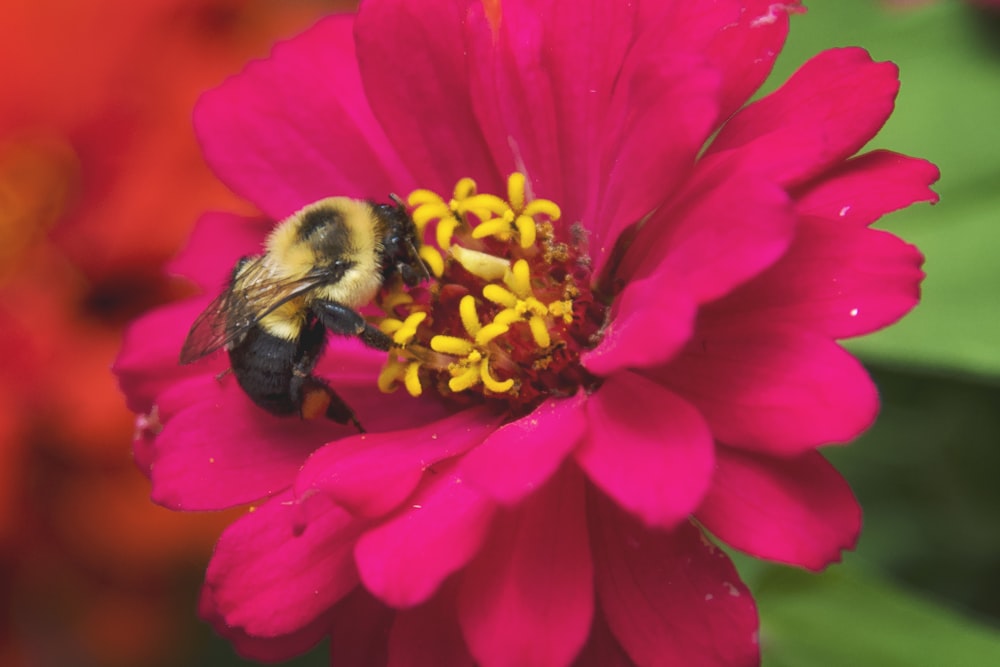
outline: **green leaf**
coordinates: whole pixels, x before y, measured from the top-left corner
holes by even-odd
[[[870,360],[937,371],[1000,378],[1000,262],[1000,64],[1000,19],[962,3],[941,1],[922,8],[893,11],[877,0],[810,0],[806,16],[793,16],[790,40],[768,85],[774,88],[807,59],[825,47],[858,45],[868,49],[877,60],[892,60],[900,67],[902,85],[894,115],[870,147],[882,147],[929,159],[940,167],[943,176],[937,188],[942,200],[935,208],[922,204],[887,217],[881,226],[918,245],[925,254],[927,275],[921,306],[899,324],[850,345],[851,349]]]
[[[775,568],[761,579],[756,593],[762,620],[761,637],[764,667],[979,667],[1000,664],[1000,638],[995,631],[957,613],[847,566],[840,566],[818,576],[785,568]]]

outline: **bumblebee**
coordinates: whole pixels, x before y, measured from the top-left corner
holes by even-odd
[[[381,287],[397,277],[412,287],[429,274],[417,253],[420,243],[414,223],[400,200],[394,196],[392,205],[339,197],[327,198],[305,207],[277,225],[266,240],[264,254],[241,258],[234,268],[228,286],[195,320],[180,353],[180,364],[189,364],[222,347],[228,351],[232,371],[240,387],[256,404],[274,415],[325,416],[341,424],[351,423],[364,432],[350,407],[313,371],[324,350],[328,332],[344,336],[355,336],[372,349],[389,350],[393,339],[366,321],[357,309],[369,303]]]

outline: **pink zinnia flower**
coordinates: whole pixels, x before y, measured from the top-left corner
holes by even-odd
[[[385,200],[391,191],[407,195],[424,235],[433,286],[382,293],[374,320],[408,347],[387,356],[343,339],[333,340],[317,371],[350,403],[368,433],[320,420],[275,417],[254,406],[225,371],[224,354],[181,368],[176,357],[193,319],[224,283],[237,257],[258,252],[273,222],[207,215],[173,268],[205,289],[206,295],[153,312],[133,325],[116,368],[131,407],[142,416],[135,456],[151,475],[154,501],[182,510],[214,510],[253,502],[253,509],[223,533],[208,571],[200,610],[242,653],[261,659],[285,659],[329,635],[334,664],[447,665],[752,665],[759,661],[755,604],[729,560],[702,531],[754,556],[818,571],[855,544],[861,514],[849,488],[816,448],[853,439],[873,422],[878,395],[862,366],[836,343],[893,323],[917,303],[922,259],[916,248],[868,225],[887,212],[936,197],[928,188],[938,175],[929,163],[880,150],[853,157],[890,115],[898,85],[896,68],[857,49],[830,50],[809,61],[778,91],[741,109],[768,73],[784,39],[794,2],[494,2],[368,0],[357,15],[328,18],[204,97],[195,117],[209,163],[226,183],[276,221],[330,194]]]

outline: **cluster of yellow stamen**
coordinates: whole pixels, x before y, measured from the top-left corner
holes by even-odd
[[[530,198],[523,173],[513,173],[507,181],[507,199],[477,191],[476,183],[467,177],[456,184],[449,202],[430,190],[416,190],[407,198],[421,239],[433,236],[436,246],[425,242],[419,253],[437,280],[426,292],[422,301],[398,290],[383,296],[380,305],[388,315],[378,323],[398,347],[392,351],[379,379],[379,388],[388,392],[402,385],[412,396],[420,396],[429,377],[439,378],[440,386],[455,394],[478,387],[487,395],[518,395],[522,369],[544,367],[550,350],[566,344],[553,339],[553,329],[565,330],[573,321],[577,285],[564,266],[555,279],[551,270],[553,252],[538,252],[538,246],[554,248],[553,224],[562,213],[554,201]],[[427,232],[433,223],[433,235]]]

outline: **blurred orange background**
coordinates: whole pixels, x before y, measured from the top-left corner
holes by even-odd
[[[183,288],[162,278],[162,265],[178,250],[198,216],[209,209],[252,213],[215,179],[202,162],[191,126],[191,110],[200,92],[214,86],[253,58],[266,55],[275,40],[295,34],[325,13],[352,8],[354,1],[326,0],[6,0],[0,30],[0,346],[5,353],[0,378],[0,580],[0,666],[90,665],[114,667],[192,664],[208,634],[194,616],[197,588],[215,538],[231,516],[176,514],[150,504],[148,483],[132,462],[130,446],[134,424],[109,371],[126,321],[149,307],[177,297]]]

